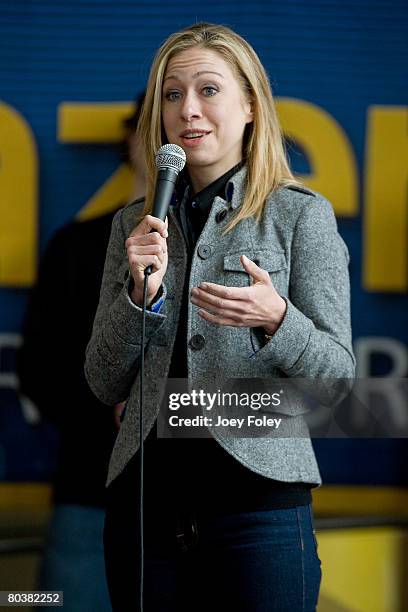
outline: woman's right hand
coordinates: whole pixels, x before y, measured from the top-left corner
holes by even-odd
[[[143,296],[144,271],[147,266],[152,265],[153,271],[149,278],[148,287],[147,304],[150,304],[161,286],[163,278],[166,272],[168,261],[167,244],[166,239],[168,235],[167,229],[168,225],[168,221],[163,222],[158,218],[151,215],[146,215],[142,221],[134,229],[125,243],[130,269],[134,282],[134,286],[131,295],[132,301],[139,306],[142,306]]]

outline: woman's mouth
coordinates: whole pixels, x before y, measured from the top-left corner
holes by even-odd
[[[201,130],[187,130],[180,135],[182,141],[184,146],[190,147],[194,147],[199,145],[210,132]]]

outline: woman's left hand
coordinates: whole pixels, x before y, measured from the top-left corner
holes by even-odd
[[[114,409],[113,414],[114,421],[117,429],[119,429],[121,425],[121,417],[126,404],[126,400],[115,405]]]
[[[244,287],[227,287],[214,283],[204,282],[192,290],[191,297],[191,302],[200,308],[198,314],[207,321],[214,324],[238,327],[263,327],[267,334],[274,334],[284,317],[286,310],[286,302],[277,292],[267,271],[259,267],[245,256],[243,254],[240,259],[245,270],[252,278],[252,286]]]

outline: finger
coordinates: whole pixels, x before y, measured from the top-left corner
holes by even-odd
[[[143,273],[145,268],[151,265],[154,272],[160,270],[162,266],[162,263],[157,255],[130,255],[128,259],[131,269],[135,269],[135,270]]]
[[[216,296],[204,291],[199,288],[193,288],[191,295],[191,302],[197,306],[209,309],[214,312],[222,314],[230,313],[233,317],[247,312],[248,308],[248,304],[240,300],[233,300]]]
[[[248,291],[249,287],[228,287],[214,283],[206,282],[201,282],[198,288],[202,291],[207,293],[224,299],[239,300],[244,300],[248,299]]]
[[[136,262],[138,257],[145,256],[149,256],[156,255],[159,259],[162,264],[164,260],[164,254],[162,248],[156,245],[151,246],[131,247],[127,251],[129,262],[131,259]]]
[[[156,217],[150,215],[146,215],[140,223],[134,229],[129,236],[140,236],[148,233],[152,230],[156,230],[164,239],[168,236],[167,228],[165,222]]]
[[[205,310],[199,310],[198,312],[199,316],[208,322],[215,325],[222,326],[242,327],[246,326],[242,322],[226,317],[219,316]]]
[[[157,232],[153,232],[140,236],[130,236],[125,242],[125,248],[129,248],[131,246],[136,246],[157,245],[161,246],[164,252],[168,251],[167,250],[167,243],[165,239]]]
[[[163,230],[159,230],[160,235],[164,238],[167,238],[168,236],[168,218],[166,215],[164,222],[164,226]],[[155,218],[154,216],[153,218]]]
[[[263,282],[267,281],[266,276],[270,279],[269,274],[264,270],[243,254],[240,258],[241,263],[246,271],[252,278],[254,282]]]
[[[220,309],[214,306],[209,305],[204,302],[198,303],[192,300],[193,304],[201,310],[197,311],[203,310],[215,316],[219,317],[223,319],[227,319],[233,321],[236,325],[240,321],[242,321],[242,314],[232,311],[228,310]]]
[[[162,246],[157,244],[151,245],[136,245],[128,247],[127,251],[129,256],[130,253],[135,254],[146,255],[150,255],[154,254],[159,256],[163,256],[164,252]]]
[[[137,262],[137,259],[141,259],[143,257],[157,257],[161,263],[164,259],[164,255],[163,251],[156,252],[150,247],[134,247],[128,250],[128,260],[130,261]]]

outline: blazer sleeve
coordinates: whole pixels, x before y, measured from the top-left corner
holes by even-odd
[[[350,286],[348,269],[349,257],[347,247],[338,232],[335,216],[331,204],[321,196],[308,198],[297,219],[291,247],[289,297],[284,297],[287,307],[283,321],[271,340],[256,355],[269,361],[272,366],[281,369],[287,376],[308,379],[343,379],[344,384],[324,385],[328,391],[324,403],[338,403],[351,388],[355,372],[355,361],[352,346],[350,303]]]
[[[85,375],[94,394],[105,404],[113,405],[127,398],[138,371],[141,351],[142,309],[133,303],[129,294],[132,282],[127,263],[127,257],[124,243],[127,237],[123,225],[123,214],[125,209],[121,209],[114,217],[105,263],[99,302],[94,321],[92,335],[86,350]],[[147,346],[150,339],[160,328],[166,319],[165,314],[147,311],[145,333]]]

